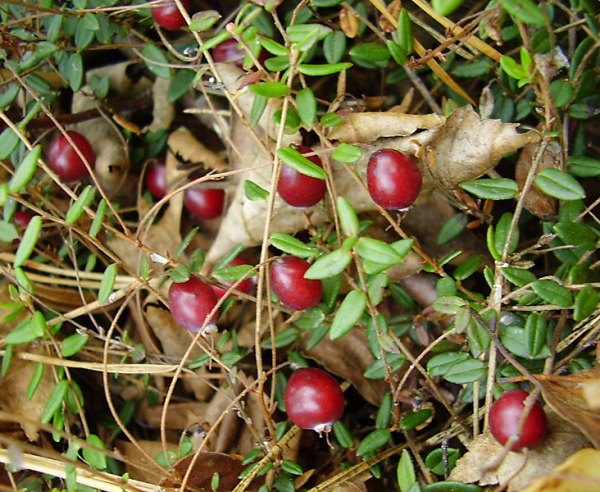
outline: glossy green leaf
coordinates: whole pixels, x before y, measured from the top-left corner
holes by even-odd
[[[344,197],[337,197],[336,206],[342,230],[346,236],[357,236],[359,232],[359,221],[356,213],[350,202]]]
[[[383,358],[375,360],[364,372],[364,376],[369,379],[382,379],[386,377],[386,366]],[[401,354],[395,353],[387,353],[386,358],[387,364],[389,365],[390,373],[393,373],[399,370],[405,362],[405,358]]]
[[[547,279],[537,280],[532,284],[532,288],[535,293],[542,298],[545,302],[562,307],[570,307],[573,303],[571,292],[565,287],[564,287],[553,280]]]
[[[483,262],[483,257],[480,255],[469,258],[457,266],[455,270],[453,275],[455,279],[460,281],[464,280],[469,277],[477,271]]]
[[[145,63],[150,71],[151,71],[158,77],[166,79],[171,79],[171,70],[168,64],[168,60],[164,53],[158,46],[151,44],[147,44],[141,49],[141,54]]]
[[[306,87],[298,92],[295,97],[298,109],[298,113],[302,122],[307,129],[311,128],[316,118],[317,112],[317,104],[315,96],[310,88]]]
[[[352,259],[351,253],[342,249],[339,249],[318,258],[309,268],[305,273],[304,277],[308,279],[322,279],[332,277],[343,271],[350,263]]]
[[[465,384],[477,381],[483,378],[487,372],[486,366],[483,361],[476,359],[468,359],[452,365],[447,371],[443,377],[448,381],[457,384]]]
[[[262,116],[266,107],[269,99],[258,94],[255,94],[252,105],[250,115],[250,127],[255,128]]]
[[[0,221],[0,241],[7,243],[11,242],[19,236],[17,229],[14,224],[4,221]]]
[[[525,326],[525,338],[527,351],[531,357],[535,357],[539,355],[544,347],[547,343],[547,337],[548,333],[546,320],[541,316],[536,313],[533,313],[528,316]]]
[[[72,356],[78,353],[87,343],[89,339],[88,337],[79,333],[75,333],[67,337],[61,342],[61,356],[67,358]]]
[[[405,449],[402,452],[397,468],[396,472],[398,485],[401,492],[413,492],[413,488],[416,483],[416,475],[413,463],[409,451]]]
[[[401,262],[403,258],[391,245],[376,239],[363,237],[359,239],[355,246],[355,250],[363,260],[371,264],[380,266],[382,271]],[[373,270],[373,268],[369,269],[365,265],[365,269],[369,274],[378,272]]]
[[[340,143],[335,149],[332,154],[333,159],[345,163],[352,163],[357,162],[361,158],[362,154],[362,149],[357,146],[345,143]]]
[[[336,421],[333,426],[333,432],[336,439],[340,445],[345,448],[351,448],[354,443],[352,434],[346,426],[342,421]]]
[[[41,155],[41,145],[36,145],[32,150],[27,153],[25,157],[15,171],[9,182],[9,191],[12,193],[18,193],[22,192],[34,176],[37,170],[37,162]]]
[[[247,199],[254,201],[263,201],[269,198],[269,192],[257,184],[250,180],[244,180],[244,193]]]
[[[328,63],[336,63],[340,62],[346,52],[346,48],[347,42],[345,34],[341,31],[331,31],[325,38],[323,44],[323,53]]]
[[[16,268],[22,266],[32,253],[39,238],[42,226],[42,218],[36,214],[30,221],[22,238],[16,253],[13,265]]]
[[[500,3],[505,10],[511,15],[529,25],[546,26],[546,18],[538,5],[531,0],[500,0]]]
[[[346,62],[339,62],[341,63],[329,64],[300,64],[297,68],[299,72],[305,75],[312,76],[323,76],[341,72],[341,71],[346,70],[352,67],[352,63]]]
[[[349,292],[340,305],[334,317],[330,330],[330,338],[334,340],[341,337],[350,331],[360,319],[367,305],[367,296],[362,292],[357,290],[353,290]]]
[[[74,224],[81,216],[84,212],[86,206],[87,208],[93,201],[95,197],[96,189],[93,185],[87,185],[76,200],[71,206],[67,212],[65,220],[65,224],[70,225]]]
[[[167,95],[168,101],[172,103],[177,101],[189,92],[196,74],[193,70],[181,69],[176,71],[170,82]]]
[[[376,428],[381,429],[387,429],[391,422],[392,413],[393,405],[393,399],[392,394],[388,392],[384,396],[380,404],[377,412],[375,421],[376,423]]]
[[[533,273],[528,270],[523,269],[515,267],[505,267],[501,269],[504,276],[508,281],[512,283],[518,287],[522,287],[536,281],[536,277]]]
[[[442,476],[447,476],[454,467],[457,461],[460,457],[460,450],[449,447],[444,450],[440,448],[434,450],[428,454],[425,460],[426,466],[437,475]]]
[[[357,451],[357,455],[362,456],[366,454],[371,453],[375,451],[383,446],[390,440],[391,434],[389,430],[385,429],[378,429],[373,431],[364,438],[359,445]]]
[[[429,419],[430,419],[433,413],[432,409],[420,409],[422,410],[408,412],[404,415],[402,419],[400,424],[400,428],[404,430],[411,430],[425,423]]]
[[[447,296],[445,297],[441,297],[436,299],[432,305],[432,308],[436,311],[443,314],[456,314],[457,311],[465,306],[466,302],[462,298],[455,296]]]
[[[98,301],[102,304],[106,303],[113,291],[114,285],[116,278],[118,269],[116,264],[110,264],[106,269],[103,275],[101,283],[98,294]]]
[[[0,93],[0,109],[4,110],[12,104],[16,98],[20,90],[20,85],[13,83],[11,83],[6,86],[7,87],[4,92]]]
[[[67,67],[67,76],[69,84],[73,92],[77,92],[81,88],[83,81],[83,76],[84,72],[83,61],[81,54],[75,53],[70,56]]]
[[[381,62],[385,62],[390,58],[390,53],[386,46],[372,42],[356,44],[349,52],[350,56],[356,59],[374,63]]]
[[[463,4],[463,0],[432,0],[431,4],[434,10],[439,14],[445,16],[449,15],[459,8]]]
[[[566,244],[572,245],[587,251],[591,251],[595,250],[599,237],[595,230],[585,224],[575,222],[561,221],[553,226],[553,229]]]
[[[282,233],[273,233],[270,238],[269,242],[278,249],[286,253],[303,258],[309,258],[316,255],[320,252],[317,248],[310,246],[288,234]]]
[[[585,197],[585,192],[582,186],[570,175],[557,169],[549,168],[541,171],[535,179],[536,185],[546,194],[561,200],[577,200]]]
[[[600,176],[600,159],[596,159],[588,156],[570,156],[567,161],[570,173],[576,176],[586,178]]]
[[[401,8],[399,13],[398,20],[398,26],[396,31],[397,37],[397,42],[405,54],[405,55],[411,53],[413,48],[413,40],[412,23],[408,12],[405,8]]]
[[[37,391],[40,385],[44,373],[45,365],[43,362],[39,362],[31,376],[27,389],[26,394],[26,399],[31,400]]]
[[[195,13],[192,17],[189,26],[190,31],[202,32],[206,31],[209,29],[221,18],[221,14],[215,10],[206,10]]]
[[[107,461],[105,452],[103,452],[104,448],[104,444],[98,436],[93,434],[89,434],[85,440],[92,446],[100,449],[94,449],[90,447],[83,447],[82,452],[84,460],[91,466],[94,468],[101,470],[105,469],[107,466]]]
[[[505,178],[483,178],[485,179],[470,180],[459,184],[460,187],[478,197],[483,199],[502,200],[513,198],[518,192],[518,184],[513,180]]]
[[[5,128],[0,135],[0,160],[7,159],[17,147],[20,140],[18,135],[10,128]],[[7,192],[8,190],[8,185],[3,183],[6,187]]]
[[[600,296],[597,290],[590,285],[586,285],[581,291],[579,291],[575,298],[574,319],[575,321],[579,322],[592,315],[598,304]]]
[[[106,212],[108,208],[108,204],[104,198],[102,198],[99,203],[96,212],[95,216],[90,227],[89,233],[90,237],[95,238],[100,231]]]
[[[277,153],[278,157],[286,164],[302,174],[319,179],[325,180],[327,177],[326,171],[321,167],[312,162],[297,150],[290,147],[278,149]]]
[[[444,376],[450,368],[455,364],[470,359],[469,354],[465,352],[446,352],[433,356],[427,363],[427,371],[432,376]]]
[[[69,387],[67,380],[62,380],[56,384],[45,406],[40,419],[41,423],[49,423],[52,419],[57,410],[59,409],[65,397]]]

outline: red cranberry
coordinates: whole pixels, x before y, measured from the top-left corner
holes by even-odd
[[[233,39],[229,39],[221,43],[211,50],[212,57],[215,63],[233,63],[240,68],[242,68],[246,52],[239,44],[237,40]],[[257,58],[260,63],[264,64],[265,60],[269,57],[268,53],[261,49]]]
[[[524,409],[524,403],[529,394],[522,390],[518,389],[506,392],[497,400],[491,406],[489,417],[490,430],[492,434],[500,444],[504,445],[512,435],[518,434],[518,424]],[[544,411],[540,403],[536,401],[533,406],[520,431],[518,439],[513,445],[511,451],[518,451],[524,448],[532,449],[540,445],[544,438],[547,430],[547,419]]]
[[[319,202],[324,196],[326,192],[326,182],[323,180],[304,175],[284,163],[281,168],[277,189],[278,193],[285,202],[292,206],[300,208],[304,208],[312,206]],[[307,156],[310,161],[319,166],[324,167],[321,160],[317,155]],[[298,146],[297,150],[303,154],[313,153],[311,148],[305,146]]]
[[[319,432],[329,431],[332,425],[342,416],[344,408],[344,399],[340,386],[332,376],[321,370],[313,368],[300,368],[295,371],[290,378],[285,390],[284,400],[287,413],[290,420],[301,428],[315,430]]]
[[[291,309],[298,310],[304,310],[318,305],[321,299],[322,293],[322,284],[320,280],[304,279],[304,275],[310,266],[307,262],[300,258],[292,256],[287,256],[272,263],[270,271],[270,279],[272,289],[284,305]]]
[[[155,198],[160,199],[166,195],[167,191],[167,185],[166,166],[164,162],[156,162],[148,166],[145,176],[145,183],[150,192]]]
[[[205,220],[209,220],[217,218],[221,216],[223,212],[225,196],[224,190],[218,189],[205,188],[198,186],[185,191],[184,203],[189,212],[198,219]]]
[[[16,211],[13,216],[13,222],[18,226],[22,227],[26,227],[34,216],[31,212],[25,211]]]
[[[367,170],[367,183],[369,192],[374,202],[387,210],[400,210],[412,205],[418,196],[422,185],[422,179],[420,171],[413,158],[394,149],[383,149],[373,153],[369,160]]]
[[[88,171],[83,161],[76,152],[74,147],[68,142],[65,136],[61,134],[52,141],[47,151],[48,157],[48,162],[56,174],[69,183],[79,181],[88,176]],[[75,145],[86,159],[93,169],[95,162],[95,155],[91,146],[86,137],[79,133],[74,131],[68,131],[67,133]]]
[[[177,30],[184,26],[186,22],[183,16],[179,10],[174,0],[166,0],[164,5],[152,8],[152,16],[156,23],[163,28],[169,30]],[[187,12],[189,10],[189,0],[181,0],[181,3]]]
[[[169,308],[176,322],[183,327],[193,332],[196,332],[201,329],[205,322],[204,331],[207,332],[211,331],[216,319],[216,315],[207,322],[207,317],[213,309],[217,303],[217,299],[210,285],[205,283],[197,277],[192,276],[185,282],[172,284],[169,290],[168,297]]]
[[[236,290],[245,293],[250,293],[254,288],[255,284],[253,278],[249,278],[244,280],[237,285]],[[228,266],[252,265],[248,260],[241,256],[238,256],[230,262]],[[227,290],[212,284],[212,288],[218,300],[226,294]],[[221,280],[217,279],[221,284],[226,286],[231,287],[235,282]]]

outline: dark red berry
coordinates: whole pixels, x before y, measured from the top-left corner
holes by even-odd
[[[320,280],[315,280],[303,278],[305,273],[309,267],[308,263],[300,258],[292,256],[287,256],[279,260],[274,261],[270,270],[270,275],[271,287],[282,303],[290,309],[299,310],[304,310],[318,305],[321,299],[322,293],[322,284]]]
[[[304,208],[312,206],[319,202],[324,196],[326,192],[326,184],[325,180],[311,177],[300,173],[284,163],[281,168],[277,189],[278,193],[285,202],[292,206],[300,208]],[[319,166],[324,167],[321,160],[317,155],[307,156],[310,161]],[[313,153],[311,148],[305,146],[298,146],[297,150],[303,154]]]
[[[340,386],[332,376],[321,370],[313,368],[300,368],[295,371],[290,378],[285,390],[284,400],[287,414],[290,420],[302,429],[309,429],[321,432],[330,430],[332,425],[342,416],[344,408],[344,399]]]
[[[197,277],[192,276],[185,282],[172,284],[169,290],[168,296],[169,308],[176,322],[183,327],[193,332],[197,332],[204,326],[204,331],[210,331],[210,325],[214,324],[216,320],[216,315],[207,321],[208,316],[217,303],[217,298],[210,285],[204,282]]]
[[[184,203],[189,212],[195,217],[202,220],[209,220],[217,218],[221,216],[224,208],[225,192],[221,189],[214,189],[198,186],[185,191]]]
[[[237,285],[236,290],[245,293],[250,293],[254,288],[255,284],[253,278],[249,278],[244,280]],[[238,256],[230,262],[228,266],[252,265],[248,260],[241,256]],[[212,285],[213,290],[218,300],[226,294],[227,290],[217,286]],[[221,284],[226,286],[231,287],[235,282],[226,281],[217,279]]]
[[[166,195],[167,191],[167,185],[166,166],[164,162],[156,162],[148,166],[145,177],[145,182],[148,189],[155,198],[160,199]]]
[[[166,0],[164,5],[152,8],[152,16],[156,23],[163,28],[169,30],[177,30],[184,26],[186,22],[183,16],[179,10],[174,0]],[[180,0],[186,11],[189,11],[189,0]]]
[[[67,140],[65,136],[61,134],[52,141],[47,151],[48,161],[54,172],[64,180],[69,183],[79,181],[90,175],[83,161],[79,156],[74,148]],[[75,145],[86,159],[93,169],[95,162],[95,155],[90,143],[84,135],[74,131],[68,131],[67,133]]]
[[[16,211],[13,216],[13,221],[15,225],[22,227],[26,227],[34,216],[31,212],[25,211]]]
[[[385,209],[392,210],[399,210],[411,206],[418,196],[422,185],[422,179],[420,171],[413,158],[394,149],[383,149],[373,153],[369,160],[367,170],[367,181],[368,189],[373,201]]]
[[[490,430],[492,434],[500,444],[504,445],[512,435],[517,434],[519,421],[523,413],[524,403],[529,394],[522,390],[518,389],[509,391],[505,393],[493,403],[490,410],[489,419]],[[518,439],[511,448],[512,451],[518,451],[524,448],[532,449],[540,445],[544,438],[547,430],[547,419],[544,411],[540,403],[536,401],[533,406],[520,431]]]
[[[235,39],[229,39],[221,43],[211,50],[212,57],[215,63],[233,63],[240,68],[242,68],[246,52]],[[263,50],[261,50],[257,58],[260,63],[264,65],[264,61],[268,58],[268,54]]]

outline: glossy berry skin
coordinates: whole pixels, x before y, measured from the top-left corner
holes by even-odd
[[[236,286],[236,290],[245,293],[250,293],[254,288],[255,284],[253,278],[249,278],[244,280]],[[230,262],[228,266],[252,265],[246,258],[241,256],[238,256]],[[218,300],[226,294],[227,290],[217,286],[211,285],[212,288]],[[230,287],[236,282],[233,282],[216,279],[223,285]]]
[[[270,280],[273,291],[284,305],[291,309],[298,310],[303,310],[311,308],[319,304],[322,294],[322,284],[320,280],[305,279],[304,276],[310,265],[301,258],[292,256],[287,256],[279,260],[274,261],[270,270]]]
[[[88,171],[84,163],[75,150],[67,140],[65,136],[61,134],[52,141],[47,151],[48,161],[53,171],[65,181],[69,183],[80,181],[89,175]],[[74,131],[67,132],[75,145],[80,151],[93,169],[95,162],[95,155],[90,143],[84,135]]]
[[[193,332],[199,331],[205,322],[207,317],[215,306],[218,300],[210,285],[205,283],[197,277],[192,276],[186,282],[180,283],[173,283],[169,289],[168,298],[169,308],[176,322],[181,326]],[[216,322],[216,315],[206,323],[205,329]]]
[[[225,192],[221,189],[214,189],[199,187],[194,187],[185,191],[184,203],[189,212],[195,217],[202,220],[208,220],[215,219],[221,216],[223,212],[225,197]]]
[[[152,9],[152,16],[155,22],[161,27],[168,30],[178,30],[186,23],[174,0],[167,0],[165,4]],[[180,0],[186,11],[189,11],[189,0]]]
[[[314,430],[321,432],[330,430],[332,425],[342,417],[344,406],[344,396],[338,383],[330,374],[315,368],[300,368],[295,371],[290,378],[285,390],[284,398],[286,411],[290,420],[300,428]]]
[[[281,168],[277,189],[280,196],[285,202],[294,207],[301,208],[305,208],[313,206],[323,198],[326,192],[326,181],[301,174],[290,166],[283,164]],[[323,164],[320,158],[315,155],[306,157],[312,162],[322,168]],[[308,154],[312,152],[311,148],[304,146],[298,146],[297,150],[303,154]]]
[[[492,434],[499,443],[504,445],[512,435],[517,433],[519,420],[523,412],[524,403],[529,394],[523,390],[517,389],[506,392],[497,400],[492,405],[490,410],[489,419],[490,430]],[[536,401],[533,406],[522,427],[519,438],[513,445],[511,451],[518,451],[524,448],[532,449],[540,445],[544,438],[547,430],[547,419],[544,411],[540,403]]]
[[[145,176],[145,182],[146,186],[150,192],[155,198],[160,199],[166,195],[167,191],[167,183],[166,166],[164,162],[155,162],[148,167]]]
[[[34,216],[31,212],[25,211],[16,211],[13,216],[13,221],[15,225],[22,227],[26,227]]]
[[[382,149],[373,153],[369,160],[367,168],[367,184],[369,192],[373,201],[384,209],[393,210],[405,209],[414,203],[418,196],[422,185],[422,179],[420,171],[413,158],[394,149]]]
[[[240,48],[238,41],[234,39],[229,39],[221,43],[211,50],[211,53],[214,63],[234,63],[237,67],[242,68],[246,52],[241,46]],[[257,57],[258,60],[262,65],[269,55],[263,50],[261,50]]]

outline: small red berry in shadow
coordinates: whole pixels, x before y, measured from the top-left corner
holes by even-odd
[[[233,39],[229,39],[221,43],[211,50],[211,53],[214,63],[233,63],[240,68],[243,68],[244,59],[246,52],[239,44],[237,40]],[[264,50],[260,50],[257,59],[262,65],[269,56]]]
[[[506,392],[492,404],[489,416],[490,431],[497,441],[502,445],[506,444],[511,436],[517,434],[519,421],[524,410],[524,403],[529,394],[522,390],[519,389]],[[547,429],[547,419],[544,411],[540,403],[536,401],[533,406],[520,431],[518,439],[511,447],[511,451],[518,451],[524,448],[532,449],[540,445],[546,435]]]
[[[185,282],[172,284],[169,290],[168,297],[169,308],[176,322],[181,326],[193,332],[198,332],[204,326],[203,333],[208,333],[214,330],[214,324],[217,318],[216,313],[212,318],[207,321],[207,317],[216,305],[218,300],[210,285],[204,282],[197,277],[192,276]]]
[[[165,4],[152,9],[152,16],[156,23],[161,27],[168,30],[177,30],[185,25],[185,20],[178,8],[174,0],[166,0]],[[189,0],[180,0],[186,11],[189,11]]]
[[[69,183],[80,181],[89,175],[88,171],[83,161],[77,153],[73,146],[68,142],[65,136],[61,134],[52,141],[47,151],[48,161],[53,171],[65,181]],[[72,140],[74,144],[88,161],[89,165],[93,168],[95,163],[95,155],[90,143],[84,135],[74,131],[68,131],[67,133]]]
[[[255,283],[252,277],[244,280],[237,285],[236,290],[245,293],[249,293],[255,288]],[[230,266],[251,265],[251,263],[245,258],[241,256],[238,256],[227,265]],[[218,300],[226,294],[227,290],[217,286],[211,285],[212,288]],[[215,279],[225,286],[230,287],[236,282],[220,280],[217,278]]]
[[[277,189],[278,193],[285,202],[292,206],[300,208],[311,207],[320,201],[324,196],[326,192],[326,181],[320,179],[304,175],[284,163],[281,168]],[[322,168],[323,164],[320,158],[315,155],[306,157],[312,162]],[[297,150],[303,154],[313,153],[311,148],[305,146],[298,146]]]
[[[386,210],[400,210],[412,205],[418,196],[422,185],[422,177],[419,169],[412,157],[393,149],[383,149],[372,153],[367,166],[367,184],[372,200]]]
[[[304,275],[310,266],[307,262],[300,258],[292,256],[286,256],[279,260],[274,261],[270,270],[270,280],[273,291],[284,305],[291,309],[298,310],[303,310],[311,308],[319,304],[322,294],[322,284],[320,280],[305,279]]]
[[[302,368],[296,370],[290,378],[285,390],[284,398],[286,411],[290,420],[300,428],[314,430],[318,432],[330,432],[332,425],[342,417],[344,406],[344,400],[342,391],[337,381],[330,374],[315,368]]]
[[[202,220],[208,220],[215,219],[221,216],[223,212],[225,197],[225,192],[221,189],[204,188],[199,186],[185,190],[184,203],[189,212],[195,217]]]
[[[150,192],[155,198],[160,199],[166,195],[167,191],[167,185],[166,166],[164,162],[156,162],[149,165],[145,175],[145,180],[146,186]]]
[[[35,215],[30,212],[26,211],[16,211],[13,216],[13,221],[15,225],[22,227],[26,227],[34,216]]]

